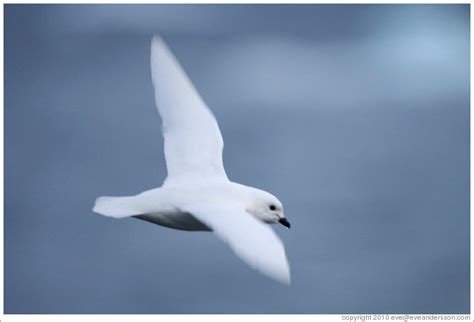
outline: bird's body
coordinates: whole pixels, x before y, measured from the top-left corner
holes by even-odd
[[[93,211],[114,218],[133,217],[166,227],[190,231],[213,231],[218,237],[229,245],[235,253],[250,265],[263,273],[284,283],[290,283],[289,267],[283,245],[278,237],[267,224],[279,222],[289,228],[289,224],[283,213],[283,206],[277,198],[265,191],[230,181],[225,172],[222,159],[223,140],[217,122],[170,51],[160,37],[154,37],[152,43],[151,66],[157,106],[162,118],[168,176],[161,187],[145,191],[134,196],[118,197],[99,197],[96,201]]]
[[[132,213],[138,213],[134,217],[170,228],[192,231],[210,231],[212,229],[194,218],[190,213],[184,210],[187,204],[230,204],[235,203],[245,209],[251,208],[253,198],[255,194],[267,194],[264,191],[226,180],[205,183],[189,182],[185,185],[171,186],[167,185],[143,192],[135,196],[123,197],[99,197],[93,210],[100,213],[106,213],[117,218],[124,216],[127,217]]]

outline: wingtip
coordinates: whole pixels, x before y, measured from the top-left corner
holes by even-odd
[[[154,34],[152,37],[152,42],[158,41],[162,41],[162,38],[160,34]]]
[[[286,260],[284,263],[279,263],[279,265],[272,266],[270,267],[266,267],[266,269],[260,271],[263,273],[263,274],[282,284],[289,286],[291,285],[291,276],[289,264]]]
[[[151,43],[151,55],[152,67],[152,71],[153,73],[153,68],[157,67],[153,65],[159,64],[157,65],[162,65],[164,60],[165,61],[170,59],[174,60],[175,59],[173,54],[168,46],[164,40],[159,34],[155,34],[152,38]]]
[[[285,285],[290,286],[291,284],[291,274],[290,265],[283,245],[281,241],[280,240],[281,246],[281,250],[282,254],[278,263],[279,264],[274,267],[275,269],[274,274],[275,272],[274,278],[281,283]]]
[[[151,43],[152,49],[156,49],[162,47],[166,47],[164,40],[160,34],[156,34],[152,36]]]
[[[283,284],[289,286],[291,285],[291,276],[288,264],[285,269],[278,277],[278,281]]]

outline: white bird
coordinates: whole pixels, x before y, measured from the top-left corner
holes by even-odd
[[[222,159],[223,141],[217,122],[213,115],[174,56],[160,37],[154,36],[151,45],[151,69],[157,107],[162,120],[162,130],[164,138],[164,150],[168,175],[161,187],[142,192],[134,196],[118,197],[97,197],[93,211],[103,215],[115,218],[135,217],[153,223],[171,228],[192,231],[213,231],[217,237],[229,245],[236,255],[256,270],[276,280],[286,284],[290,284],[290,271],[284,247],[280,239],[267,224],[279,222],[290,229],[290,224],[284,215],[282,203],[270,193],[230,181],[225,172]]]

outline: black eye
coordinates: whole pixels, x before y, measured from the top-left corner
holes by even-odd
[[[272,211],[276,210],[276,206],[275,205],[271,205],[270,204],[269,209]]]

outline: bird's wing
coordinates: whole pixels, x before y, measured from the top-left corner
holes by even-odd
[[[237,256],[253,268],[270,277],[285,284],[290,284],[290,275],[289,266],[285,252],[284,245],[269,225],[265,224],[254,217],[238,206],[232,204],[226,205],[217,205],[199,204],[185,207],[185,210],[192,214],[196,218],[212,229],[219,239],[227,243]]]
[[[195,178],[227,178],[224,168],[222,159],[223,141],[222,136],[215,118],[170,50],[159,36],[155,36],[152,40],[151,49],[151,69],[157,107],[162,119],[162,128],[164,139],[164,147],[168,176],[165,182],[178,181],[182,178],[190,179]]]

